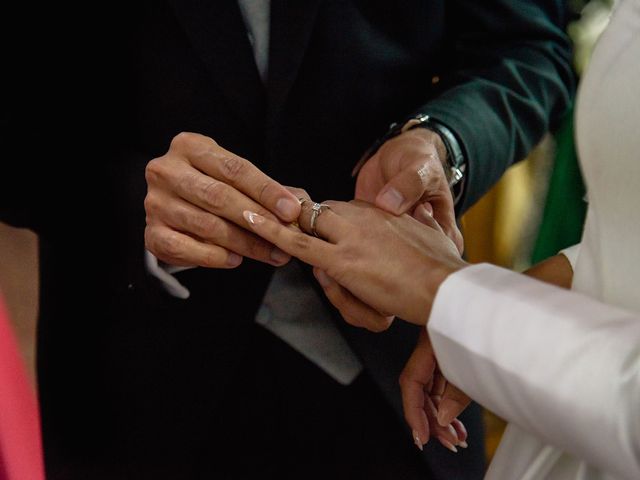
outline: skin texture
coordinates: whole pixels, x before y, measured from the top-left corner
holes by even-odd
[[[283,186],[269,177],[248,161],[223,148],[212,139],[199,134],[184,132],[174,137],[166,154],[149,162],[145,171],[148,188],[145,204],[146,218],[145,240],[146,248],[165,263],[182,266],[200,266],[212,268],[235,268],[247,257],[278,266],[287,263],[290,257],[245,229],[242,214],[242,210],[250,210],[284,222],[291,222],[300,215],[300,207],[296,196]],[[441,162],[445,151],[440,136],[428,130],[414,129],[389,141],[365,164],[358,175],[356,197],[369,201],[378,199],[378,206],[396,214],[412,211],[423,202],[431,203],[436,217],[461,248],[461,236],[455,225],[452,199],[447,187]],[[406,200],[400,205],[389,205],[387,194],[391,189]]]
[[[422,206],[413,213],[420,221],[407,215],[393,216],[362,202],[324,202],[327,206],[317,218],[315,227],[320,238],[309,237],[312,201],[303,202],[298,228],[288,228],[254,212],[245,211],[244,216],[254,231],[286,252],[314,266],[314,272],[329,299],[340,311],[347,322],[376,331],[386,329],[395,315],[418,325],[426,324],[438,288],[448,275],[466,266],[453,242],[446,236],[427,208]],[[456,417],[467,407],[471,399],[441,375],[425,329],[400,378],[405,418],[412,430],[415,443],[420,448],[433,435],[445,446],[455,452],[457,446],[466,446],[466,431]],[[571,268],[565,256],[559,255],[529,269],[525,274],[559,286],[568,287],[572,276]],[[299,197],[307,199],[306,193],[298,191]]]
[[[145,239],[146,248],[162,261],[173,265],[218,268],[235,268],[241,263],[244,256],[275,265],[287,264],[290,257],[245,229],[242,214],[243,209],[253,209],[271,218],[289,222],[298,217],[300,208],[297,198],[283,186],[270,178],[246,160],[224,149],[210,138],[192,133],[181,133],[174,138],[166,154],[151,161],[146,168],[148,191],[145,201],[146,220]]]
[[[380,208],[396,215],[413,212],[420,204],[429,203],[433,210],[433,216],[444,232],[454,243],[462,254],[463,248],[463,239],[455,220],[454,203],[445,175],[443,165],[446,158],[446,149],[439,135],[432,131],[424,128],[414,128],[384,143],[376,153],[369,159],[358,173],[356,185],[355,198],[374,204]]]
[[[364,202],[355,200],[349,203],[332,201],[324,202],[330,208],[324,208],[316,222],[316,230],[321,238],[316,238],[304,232],[310,232],[311,202],[305,202],[299,222],[302,232],[293,230],[255,212],[245,211],[245,216],[254,232],[284,251],[325,272],[327,276],[349,291],[354,297],[384,315],[396,315],[416,325],[425,325],[437,288],[448,275],[466,265],[452,241],[445,235],[432,217],[428,227],[409,215],[395,216]]]
[[[191,133],[181,133],[174,138],[166,154],[151,161],[146,168],[148,191],[145,201],[146,218],[145,243],[148,250],[167,264],[216,268],[235,268],[247,257],[279,266],[287,263],[291,256],[269,240],[248,230],[242,218],[242,211],[250,211],[281,226],[299,218],[300,225],[309,233],[310,201],[301,206],[298,199],[309,199],[303,190],[286,188],[267,176],[248,161],[226,150],[209,137]],[[374,204],[383,210],[375,209],[363,202],[353,202],[353,218],[364,220],[340,246],[345,256],[355,260],[362,245],[371,245],[374,249],[362,253],[375,255],[375,245],[362,240],[385,232],[368,230],[369,218],[383,216],[387,225],[393,226],[398,237],[406,236],[409,242],[398,242],[398,247],[409,257],[420,252],[422,221],[440,235],[431,239],[446,245],[452,259],[458,259],[463,247],[462,237],[456,225],[453,201],[443,169],[446,150],[439,136],[430,130],[416,128],[387,141],[364,165],[358,173],[355,197]],[[415,307],[413,311],[396,311],[379,302],[380,297],[344,287],[353,275],[350,271],[333,268],[315,268],[314,273],[328,298],[348,323],[375,331],[387,330],[396,314],[420,324],[425,318],[425,308],[433,299],[406,299],[405,305]],[[438,426],[435,416],[440,395],[429,396],[432,407],[429,416],[432,432],[448,449],[465,443],[466,433],[462,424],[455,419],[443,426]],[[410,291],[398,289],[400,282],[381,284],[383,292],[397,294]],[[417,445],[422,445],[430,436],[413,435]],[[389,259],[377,265],[370,265],[374,270],[382,267],[385,271],[390,263]],[[447,273],[444,268],[429,274],[430,279]],[[332,202],[332,209],[340,210],[345,204]],[[444,377],[436,386],[447,387]],[[360,263],[364,266],[369,264],[366,259]],[[386,238],[393,243],[388,231]]]
[[[449,274],[465,266],[456,246],[443,232],[426,208],[419,210],[418,216],[424,217],[421,222],[408,215],[394,216],[362,201],[342,202],[328,201],[314,224],[320,239],[310,235],[312,201],[304,201],[298,227],[288,227],[251,211],[243,212],[248,224],[254,232],[284,251],[315,267],[314,272],[328,297],[349,323],[376,331],[386,329],[395,315],[418,325],[425,325],[438,287]],[[455,451],[457,446],[466,447],[466,429],[455,417],[444,425],[437,421],[438,407],[443,396],[452,388],[437,370],[432,351],[419,350],[419,357],[414,362],[428,369],[419,371],[425,384],[420,387],[422,409],[417,422],[412,421],[416,409],[407,409],[408,419],[419,425],[417,429],[412,423],[414,440],[419,449],[433,435],[446,447]],[[419,381],[405,375],[401,380],[401,386],[416,386]]]

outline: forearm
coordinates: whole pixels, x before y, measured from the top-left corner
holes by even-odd
[[[482,3],[460,0],[450,11],[449,20],[456,35],[452,42],[455,46],[450,53],[452,69],[440,77],[441,94],[419,109],[445,124],[459,139],[467,160],[467,179],[464,197],[456,210],[461,214],[485,193],[512,163],[524,158],[569,106],[574,92],[574,77],[570,66],[571,50],[564,29],[563,9],[560,2],[519,2],[505,1]]]
[[[488,265],[476,265],[450,276],[439,290],[428,326],[436,357],[445,376],[481,404],[542,439],[605,470],[627,476],[640,469],[640,418],[637,407],[640,397],[640,363],[637,352],[640,341],[640,317],[576,293],[556,288],[509,271]]]

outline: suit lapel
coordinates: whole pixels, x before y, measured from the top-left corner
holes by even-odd
[[[169,0],[173,7],[194,48],[221,89],[239,115],[248,125],[255,126],[258,120],[262,123],[265,106],[265,92],[255,62],[237,0]]]
[[[272,121],[278,114],[283,106],[295,80],[311,36],[314,22],[321,0],[271,0],[271,21],[269,55],[268,86],[268,122]]]

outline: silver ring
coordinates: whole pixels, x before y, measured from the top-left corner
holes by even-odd
[[[315,227],[317,219],[322,212],[322,208],[324,207],[328,209],[330,208],[329,205],[314,202],[313,207],[312,205],[311,212],[310,227],[311,231],[314,236],[319,238]]]

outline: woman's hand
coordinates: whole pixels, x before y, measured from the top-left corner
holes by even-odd
[[[314,229],[320,238],[313,237],[251,211],[245,211],[244,215],[251,229],[257,234],[286,252],[319,269],[359,300],[361,305],[384,317],[395,315],[417,325],[426,324],[437,289],[448,275],[467,265],[461,258],[456,245],[446,236],[433,218],[426,218],[427,227],[408,215],[394,216],[364,202],[354,201],[348,203],[331,201],[324,203],[312,226],[314,204],[310,201],[304,201],[298,222],[303,231],[310,232]],[[329,298],[333,301],[330,291],[325,286]],[[322,285],[324,276],[317,274]]]
[[[470,404],[470,398],[445,379],[438,369],[435,356],[428,338],[427,331],[423,330],[420,335],[417,345],[405,367],[400,377],[400,382],[405,420],[411,429],[415,444],[420,448],[432,437],[437,437],[441,444],[450,450],[456,452],[458,446],[466,448],[467,433],[463,424],[456,417]]]

